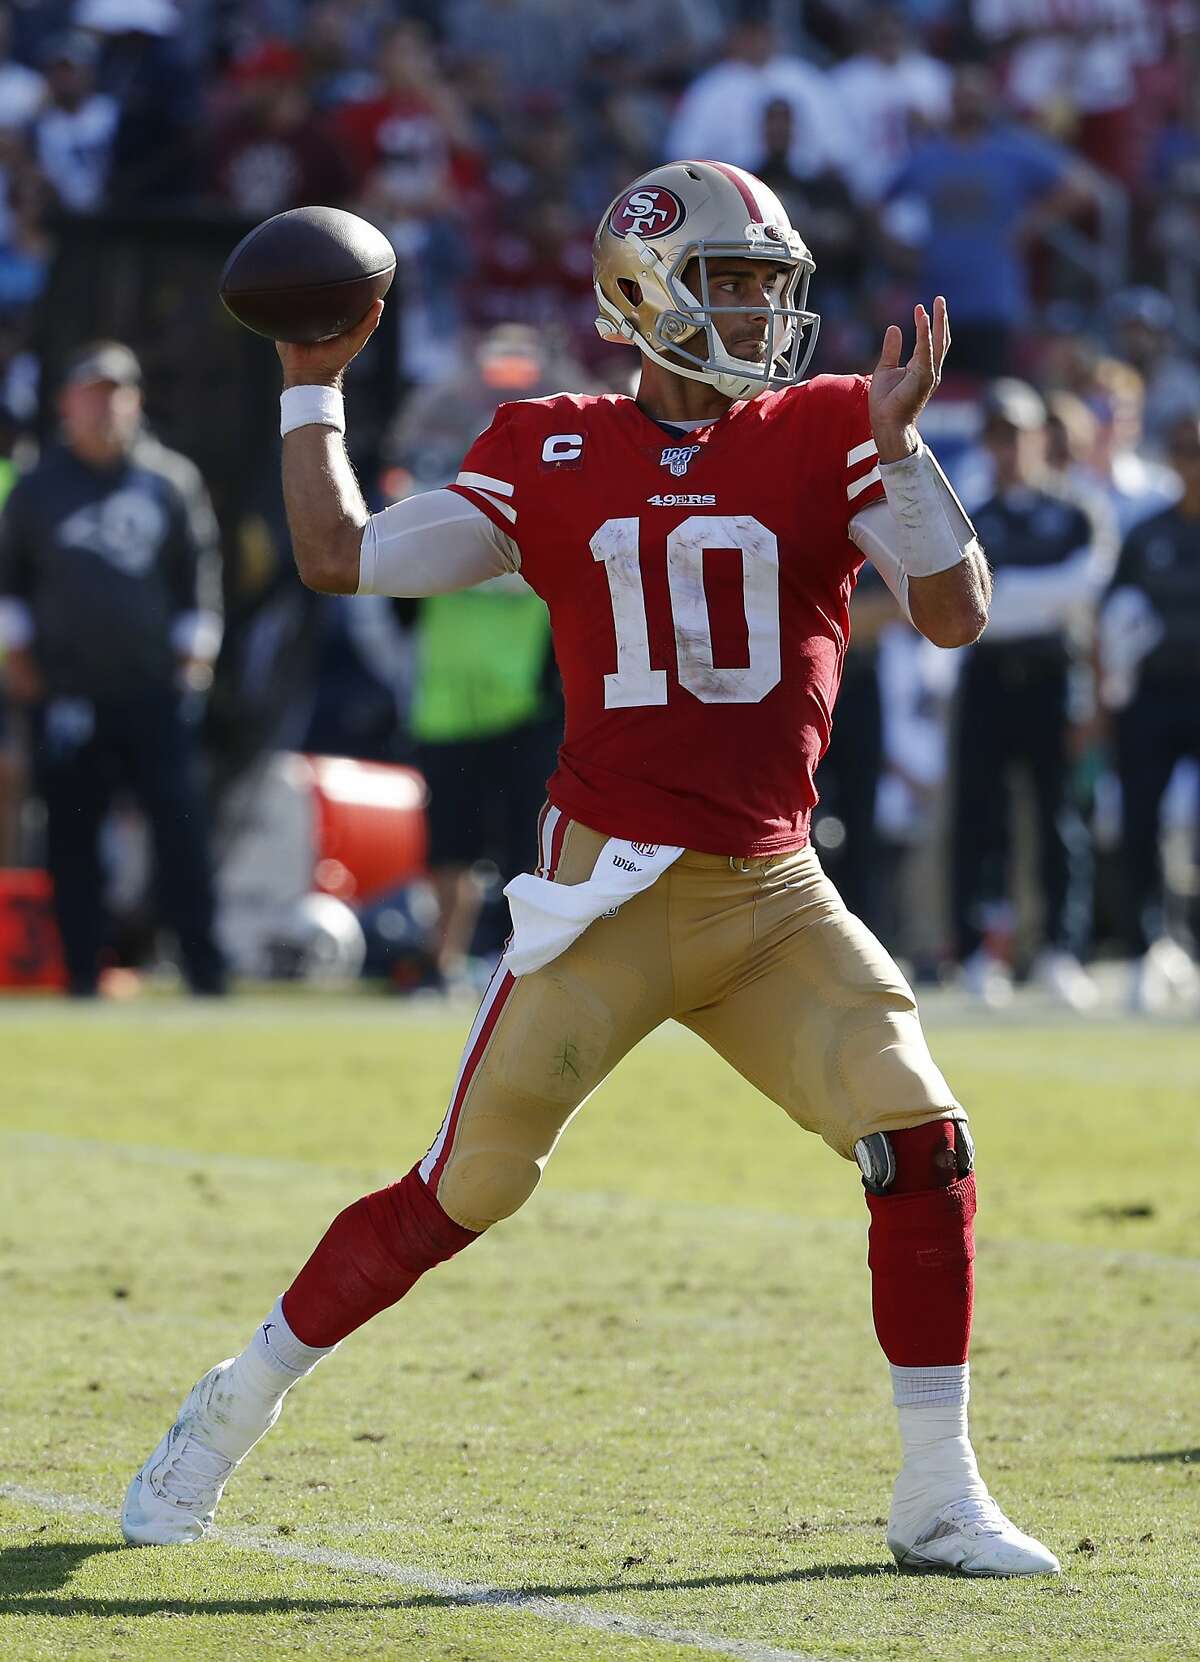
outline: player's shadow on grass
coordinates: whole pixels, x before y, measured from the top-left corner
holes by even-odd
[[[45,1597],[64,1588],[74,1573],[92,1556],[128,1551],[123,1543],[93,1542],[39,1542],[0,1550],[0,1614],[77,1617],[149,1617],[172,1613],[182,1615],[212,1614],[323,1613],[338,1610],[379,1610],[395,1606],[396,1599],[367,1600],[303,1597],[222,1599]]]
[[[116,1543],[96,1542],[65,1542],[47,1541],[0,1549],[0,1605],[10,1604],[15,1596],[56,1590],[64,1586],[80,1566],[91,1556],[121,1551],[122,1547]]]
[[[891,1567],[877,1563],[815,1565],[776,1572],[627,1580],[618,1574],[609,1580],[441,1594],[431,1593],[374,1600],[304,1598],[226,1599],[161,1598],[135,1599],[44,1596],[61,1590],[88,1557],[127,1550],[122,1544],[107,1542],[45,1542],[0,1550],[0,1613],[48,1616],[149,1617],[161,1615],[246,1614],[381,1610],[388,1608],[440,1608],[521,1605],[532,1599],[585,1597],[614,1592],[657,1592],[749,1586],[772,1586],[804,1581],[876,1578],[893,1574]]]
[[[1112,1463],[1137,1463],[1160,1464],[1176,1463],[1200,1465],[1200,1447],[1196,1448],[1111,1456]]]
[[[876,1562],[845,1564],[821,1564],[781,1571],[678,1578],[659,1577],[637,1581],[628,1580],[618,1574],[609,1580],[567,1584],[531,1584],[508,1589],[490,1590],[485,1594],[467,1591],[460,1594],[417,1594],[401,1601],[407,1606],[431,1608],[484,1604],[501,1608],[507,1603],[521,1604],[530,1599],[583,1597],[616,1592],[664,1592],[750,1586],[775,1586],[804,1581],[876,1578],[895,1575],[894,1567]]]
[[[115,1599],[59,1597],[10,1597],[0,1591],[0,1616],[7,1615],[116,1618],[156,1617],[166,1615],[189,1617],[213,1615],[326,1614],[339,1611],[374,1612],[396,1608],[403,1601],[302,1598],[184,1599]]]

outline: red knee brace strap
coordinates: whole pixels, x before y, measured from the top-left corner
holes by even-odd
[[[976,1210],[975,1175],[955,1178],[953,1123],[942,1121],[891,1134],[897,1169],[896,1181],[885,1195],[865,1194],[871,1217],[868,1260],[872,1275],[873,1316],[878,1339],[889,1361],[902,1367],[959,1364],[967,1360],[973,1304],[974,1217]]]
[[[405,1295],[425,1271],[450,1258],[478,1237],[449,1218],[421,1179],[416,1166],[399,1182],[360,1199],[338,1215],[283,1298],[283,1311],[288,1324],[301,1342],[318,1348],[332,1345]]]

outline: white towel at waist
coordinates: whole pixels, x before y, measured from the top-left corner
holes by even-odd
[[[510,902],[514,933],[505,957],[506,966],[514,976],[526,975],[544,966],[565,951],[591,923],[650,886],[683,853],[682,847],[637,843],[612,837],[602,846],[591,875],[578,885],[561,884],[526,873],[513,878],[503,891]]]

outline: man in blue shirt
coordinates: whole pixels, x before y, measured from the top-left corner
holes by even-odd
[[[973,64],[956,71],[948,127],[919,144],[890,186],[883,220],[898,264],[918,278],[920,290],[944,293],[955,319],[955,366],[980,375],[993,376],[1010,369],[1012,336],[1029,309],[1027,250],[1049,228],[1093,200],[1089,185],[1064,150],[1028,130],[1002,123],[995,116],[995,90],[988,70]]]

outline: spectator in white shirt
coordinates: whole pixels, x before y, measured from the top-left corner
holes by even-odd
[[[51,99],[33,125],[33,141],[37,161],[63,208],[74,213],[95,212],[103,202],[111,149],[119,117],[119,107],[114,99],[95,90],[94,72],[98,49],[92,36],[75,31],[48,41],[42,59]]]
[[[801,58],[779,51],[776,33],[769,22],[757,19],[738,22],[728,35],[722,58],[687,87],[667,133],[665,151],[668,158],[712,158],[750,169],[761,154],[765,112],[770,103],[784,100],[792,110],[792,140],[788,160],[792,174],[803,179],[830,167],[842,170],[849,148],[847,131],[827,74]]]
[[[881,5],[868,12],[864,20],[862,50],[831,70],[830,82],[841,109],[852,123],[857,140],[845,157],[844,172],[860,202],[876,203],[911,151],[913,136],[942,123],[949,113],[952,76],[945,65],[913,45],[904,13],[891,5]]]

